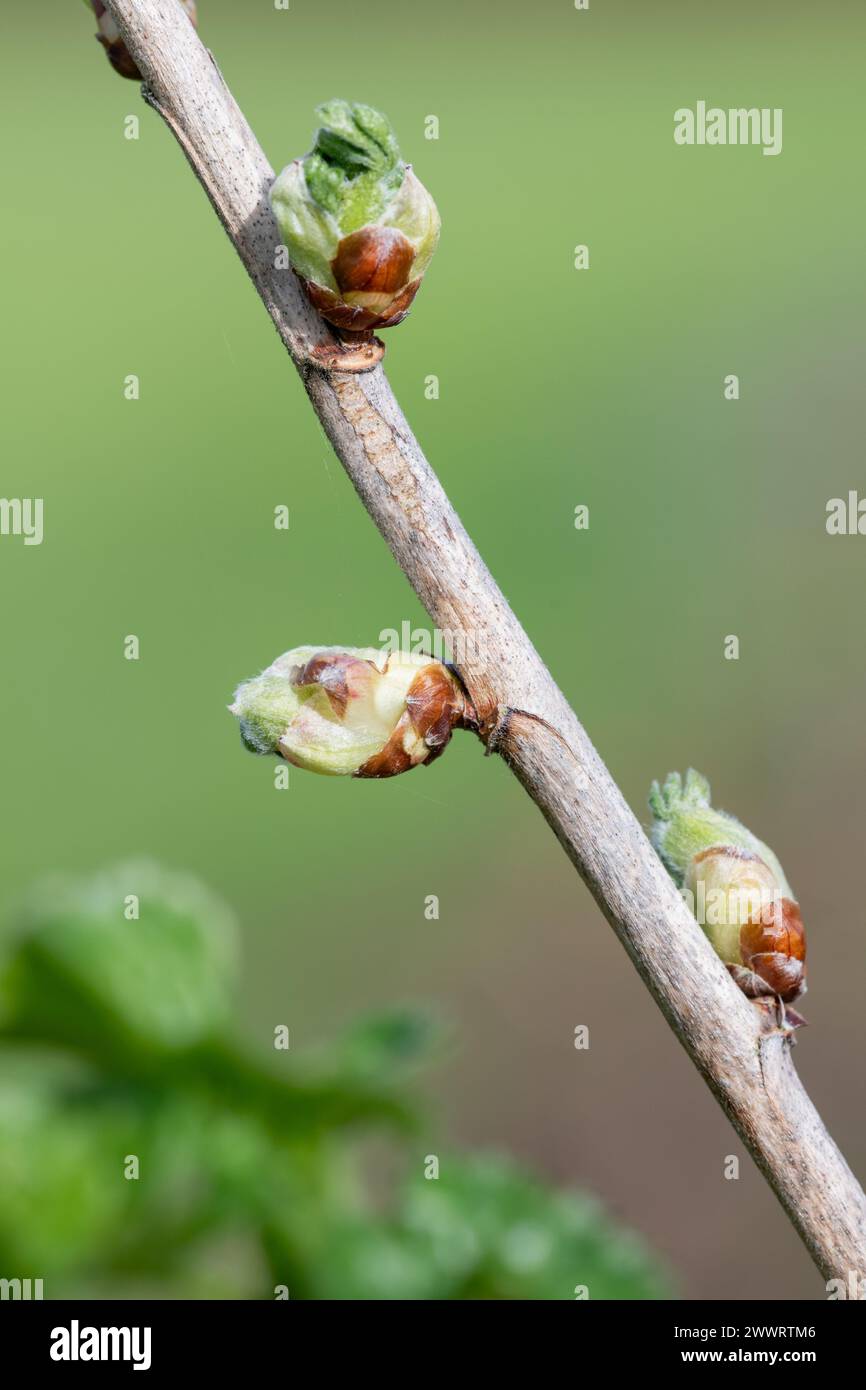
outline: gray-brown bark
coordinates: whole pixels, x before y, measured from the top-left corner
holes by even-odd
[[[146,81],[146,95],[173,131],[206,191],[292,357],[329,440],[395,557],[438,629],[474,635],[459,670],[482,720],[482,736],[490,749],[502,755],[545,816],[676,1033],[764,1173],[825,1278],[866,1275],[866,1197],[828,1134],[794,1070],[789,1045],[779,1036],[762,1034],[759,1013],[737,989],[689,913],[610,774],[495,583],[427,462],[388,385],[381,364],[366,371],[331,370],[323,365],[340,345],[304,298],[292,272],[274,268],[280,238],[266,196],[274,174],[240,110],[176,0],[106,0]]]

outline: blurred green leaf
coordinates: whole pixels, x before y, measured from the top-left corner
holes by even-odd
[[[428,1061],[443,1041],[443,1030],[438,1021],[417,1009],[394,1009],[355,1023],[335,1039],[306,1053],[304,1067],[311,1075],[336,1074],[358,1080],[397,1080],[422,1061]]]
[[[437,1179],[413,1178],[398,1214],[389,1219],[354,1212],[342,1219],[335,1211],[314,1258],[311,1296],[320,1299],[384,1299],[574,1300],[583,1287],[590,1299],[658,1299],[671,1296],[669,1277],[638,1239],[611,1221],[597,1201],[581,1193],[553,1193],[503,1157],[444,1161]]]
[[[21,909],[0,972],[0,1030],[13,1039],[62,1045],[91,1060],[106,1072],[158,1081],[170,1061],[173,1085],[220,1096],[225,1105],[258,1112],[282,1133],[363,1122],[408,1123],[408,1106],[378,1083],[381,1075],[414,1051],[425,1029],[406,1015],[380,1018],[303,1067],[285,1057],[265,1063],[247,1054],[232,1037],[237,968],[236,931],[229,909],[192,878],[145,862],[116,866],[93,879],[51,879],[41,883]],[[130,893],[139,896],[139,920],[126,920],[123,906]]]
[[[303,1059],[290,1063],[287,1058],[265,1064],[228,1040],[225,1044],[217,1043],[191,1053],[175,1076],[175,1084],[196,1087],[223,1105],[253,1112],[279,1134],[298,1135],[367,1122],[407,1128],[413,1124],[412,1107],[403,1095],[397,1094],[389,1077],[361,1076],[339,1070],[333,1064],[306,1066]]]
[[[416,1178],[409,1188],[404,1217],[405,1228],[428,1244],[430,1260],[465,1297],[520,1299],[575,1299],[577,1286],[586,1286],[590,1298],[643,1299],[668,1297],[669,1283],[653,1256],[634,1235],[614,1225],[597,1200],[584,1194],[553,1192],[502,1157],[442,1161],[439,1179]]]
[[[118,1157],[113,1182],[110,1171],[114,1150],[88,1112],[69,1113],[49,1088],[29,1078],[25,1081],[4,1080],[0,1088],[0,1267],[6,1276],[44,1278],[50,1283],[45,1295],[51,1297],[50,1280],[71,1268],[84,1266],[110,1241],[119,1224],[125,1198],[120,1179],[121,1165]]]
[[[431,1019],[406,1009],[377,1015],[303,1055],[252,1055],[233,1035],[233,993],[237,967],[234,930],[228,910],[192,879],[135,863],[111,870],[86,883],[61,880],[42,885],[19,915],[0,973],[4,1075],[0,1083],[0,1266],[47,1281],[53,1294],[155,1289],[187,1296],[273,1297],[274,1286],[286,1284],[293,1299],[573,1299],[580,1285],[594,1298],[664,1298],[668,1281],[638,1240],[612,1223],[592,1197],[551,1191],[502,1158],[444,1159],[436,1179],[416,1174],[382,1211],[372,1194],[374,1173],[353,1137],[387,1127],[394,1156],[404,1164],[413,1109],[405,1094],[408,1070],[433,1053],[442,1033]],[[140,920],[126,921],[123,903],[132,891],[140,896]]]
[[[43,882],[22,908],[0,979],[0,1024],[10,1035],[59,1043],[99,1057],[108,1065],[114,1060],[151,1055],[160,1057],[192,1047],[230,1027],[237,968],[236,931],[229,910],[194,878],[144,863],[123,864],[88,880],[57,878]],[[140,920],[125,920],[124,901],[134,893],[140,900]]]

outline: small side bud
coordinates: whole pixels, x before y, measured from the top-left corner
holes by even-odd
[[[120,76],[133,80],[142,81],[142,76],[122,39],[117,25],[102,0],[84,0],[85,5],[95,14],[98,25],[97,39],[105,49],[111,65]],[[180,0],[182,7],[189,17],[193,25],[197,26],[197,13],[195,0]]]
[[[389,777],[434,760],[444,750],[455,727],[475,727],[474,710],[456,679],[442,663],[422,654],[384,651],[371,648],[300,647],[283,654],[264,672],[239,686],[229,711],[239,719],[242,741],[251,752],[281,756],[296,766],[324,774],[376,778]]]
[[[652,842],[674,880],[686,892],[699,923],[738,984],[750,998],[775,997],[784,1006],[806,991],[805,936],[800,910],[780,864],[773,851],[734,817],[712,807],[709,781],[690,768],[684,777],[671,772],[663,784],[653,782],[649,798]],[[786,1017],[789,1028],[803,1021],[791,1011]]]
[[[396,139],[387,118],[369,106],[334,99],[316,109],[321,122],[310,153],[286,166],[271,188],[271,203],[291,261],[312,303],[326,319],[341,330],[369,335],[373,330],[395,326],[406,316],[436,247],[441,223],[432,197],[401,158]]]

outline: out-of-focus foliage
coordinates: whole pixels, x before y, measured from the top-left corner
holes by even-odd
[[[568,1299],[583,1285],[592,1298],[654,1298],[667,1293],[666,1279],[635,1237],[615,1227],[591,1197],[551,1192],[502,1158],[440,1156],[438,1177],[429,1176],[406,1090],[406,1071],[428,1053],[437,1033],[423,1016],[397,1012],[365,1022],[333,1043],[304,1057],[276,1049],[268,1065],[244,1049],[231,1030],[237,957],[235,929],[226,907],[189,878],[140,864],[111,870],[94,880],[46,883],[21,911],[0,967],[0,1276],[44,1279],[46,1296],[272,1297],[283,1286],[290,1297],[334,1299]],[[387,1167],[403,1174],[383,1200],[366,1146],[372,1137],[387,1145]],[[140,918],[127,921],[123,905],[130,882],[139,888]]]

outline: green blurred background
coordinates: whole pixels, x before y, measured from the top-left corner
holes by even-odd
[[[251,1049],[271,1050],[274,1024],[287,1022],[298,1048],[330,1037],[365,1010],[420,999],[451,1023],[455,1046],[427,1081],[430,1119],[418,1153],[459,1145],[507,1152],[554,1185],[587,1187],[666,1258],[687,1298],[822,1297],[820,1278],[746,1156],[738,1183],[723,1180],[725,1156],[743,1152],[541,819],[505,768],[463,736],[433,768],[384,784],[319,779],[292,771],[289,791],[274,791],[272,763],[245,754],[225,705],[236,682],[300,642],[375,644],[380,630],[425,617],[342,473],[229,243],[166,129],[104,61],[81,3],[18,7],[5,20],[6,330],[2,339],[4,495],[45,498],[44,545],[2,538],[4,885],[11,902],[46,869],[85,871],[141,854],[197,874],[243,919],[243,1026]],[[854,1171],[866,1172],[861,1063],[866,1035],[862,902],[865,541],[826,536],[826,501],[863,485],[859,420],[863,304],[860,56],[865,17],[848,4],[614,4],[406,5],[200,0],[200,31],[276,169],[308,148],[316,103],[337,94],[383,107],[443,215],[442,243],[408,322],[388,335],[388,373],[411,423],[479,548],[640,816],[650,778],[691,763],[709,774],[716,797],[777,849],[802,900],[812,974],[797,1066]],[[784,149],[675,147],[673,110],[696,103],[784,108]],[[723,400],[723,377],[740,375],[741,400]],[[573,270],[575,244],[589,244],[591,269]],[[273,529],[273,507],[290,506],[290,531]],[[590,531],[573,529],[576,504],[590,505]],[[126,374],[140,376],[141,400],[124,400]],[[590,1050],[573,1050],[575,1025],[589,1025]],[[740,636],[740,661],[722,658],[728,633]],[[425,895],[440,896],[440,920],[424,920]],[[124,139],[124,117],[140,115],[140,140]],[[142,642],[139,662],[122,657],[128,633]],[[440,139],[424,140],[426,115],[439,116]],[[440,377],[440,399],[424,399],[427,375]]]

